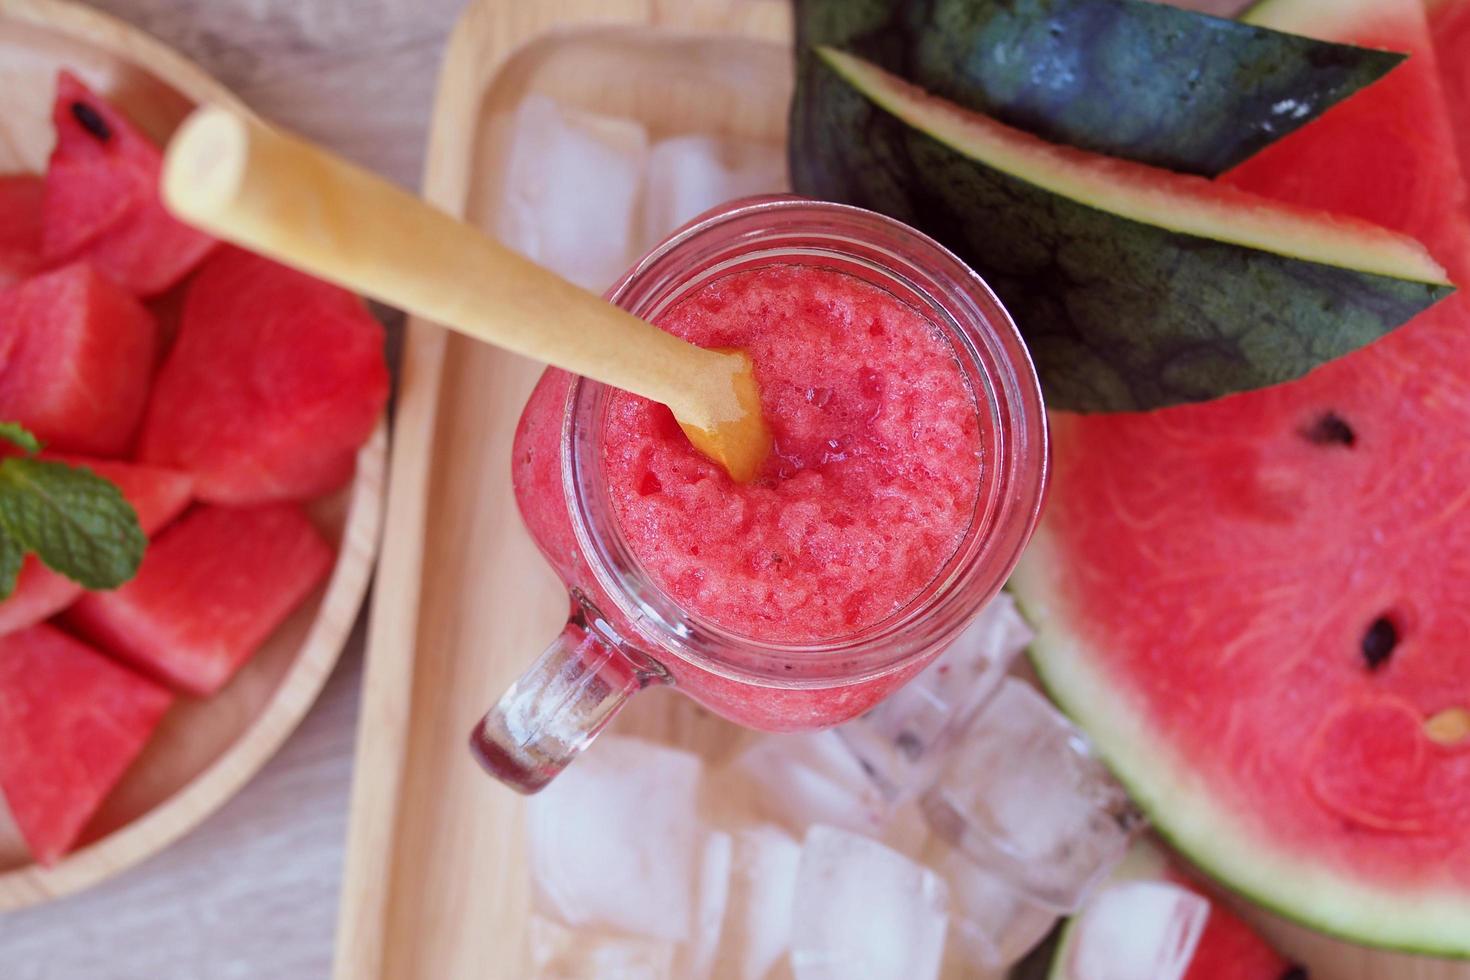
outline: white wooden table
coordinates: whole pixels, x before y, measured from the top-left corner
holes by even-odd
[[[190,836],[157,857],[92,891],[41,907],[0,916],[0,978],[7,980],[220,980],[232,979],[313,980],[330,975],[362,654],[362,631],[359,627],[317,706],[285,748],[241,794]],[[413,188],[418,186],[439,54],[462,0],[93,0],[95,5],[148,30],[197,61],[261,113]]]

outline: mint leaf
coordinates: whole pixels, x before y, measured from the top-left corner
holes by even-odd
[[[45,565],[90,589],[111,589],[135,576],[147,544],[134,510],[117,486],[86,468],[29,457],[9,457],[0,462],[0,527],[23,549],[35,552]]]
[[[39,453],[42,447],[40,442],[33,434],[18,423],[6,421],[0,421],[0,438],[9,441],[31,455]]]
[[[25,549],[6,533],[0,533],[0,600],[8,598],[14,591],[21,566],[25,556]]]

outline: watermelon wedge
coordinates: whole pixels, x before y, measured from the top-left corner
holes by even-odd
[[[1463,298],[1454,297],[1382,340],[1291,384],[1204,404],[1139,415],[1053,417],[1055,475],[1048,513],[1012,584],[1039,632],[1032,656],[1050,691],[1083,726],[1167,838],[1220,881],[1291,917],[1363,943],[1470,956],[1470,743],[1459,720],[1470,701],[1470,651],[1464,610],[1470,602],[1470,523],[1461,512],[1470,502],[1469,318]],[[1228,176],[1243,187],[1387,221],[1422,237],[1438,257],[1462,276],[1469,231],[1422,12],[1415,0],[1378,0],[1323,7],[1312,0],[1271,0],[1251,12],[1260,23],[1307,28],[1318,36],[1412,52],[1403,69],[1265,151]],[[1397,148],[1379,145],[1406,120],[1423,123]]]
[[[1337,106],[1312,125],[1310,138],[1280,140],[1223,177],[1225,183],[1276,199],[1363,218],[1388,228],[1408,230],[1426,244],[1457,281],[1467,269],[1464,209],[1470,200],[1461,171],[1437,62],[1420,0],[1344,0],[1334,5],[1330,21],[1351,24],[1354,37],[1367,46],[1413,51],[1413,55],[1387,78]],[[1252,7],[1246,16],[1255,24],[1304,33],[1321,32],[1323,19],[1321,3],[1264,1]],[[1342,166],[1333,148],[1350,145],[1359,153],[1352,166]],[[1408,106],[1429,106],[1429,110],[1411,111]]]
[[[1395,53],[1328,43],[1144,0],[797,0],[797,72],[816,69],[808,49],[824,44],[855,54],[940,97],[1051,141],[1181,172],[1214,176],[1308,122],[1342,99],[1381,78],[1403,59]]]
[[[873,65],[829,48],[816,49],[823,65],[799,86],[794,97],[791,148],[792,183],[801,194],[869,207],[926,230],[973,265],[1004,300],[1030,345],[1050,406],[1089,411],[1138,409],[1206,399],[1294,379],[1323,362],[1377,339],[1446,294],[1441,271],[1412,239],[1351,219],[1280,204],[1205,180],[1052,144],[925,94]]]
[[[168,290],[198,264],[215,244],[213,239],[175,220],[161,205],[158,189],[162,153],[121,113],[91,91],[72,72],[59,73],[53,115],[58,139],[46,173],[42,254],[51,266],[83,258],[92,263],[100,272],[137,296],[151,296]]]
[[[127,454],[146,403],[157,352],[157,328],[151,315],[129,294],[101,276],[87,263],[76,263],[53,272],[35,276],[0,293],[0,419],[19,422],[54,449],[107,457]]]
[[[0,789],[36,861],[51,865],[74,845],[87,821],[141,750],[173,699],[169,691],[113,662],[52,626],[42,624],[0,638]]]
[[[41,266],[42,205],[44,188],[41,178],[31,175],[0,175],[0,289],[7,287],[38,271]]]
[[[189,286],[178,339],[159,374],[140,441],[141,460],[184,469],[197,475],[199,498],[232,505],[309,498],[337,488],[351,476],[356,451],[370,435],[386,402],[389,379],[384,357],[384,331],[357,296],[237,248],[221,248]]]
[[[248,508],[199,506],[153,540],[136,578],[114,591],[86,593],[65,615],[68,625],[125,661],[181,690],[202,697],[217,692],[330,570],[334,553],[297,505],[278,504]]]
[[[142,531],[150,536],[174,519],[187,505],[191,497],[193,478],[185,473],[146,465],[76,457],[59,457],[72,464],[85,466],[115,483],[135,509]],[[35,624],[64,609],[85,591],[80,585],[42,565],[33,554],[24,560],[13,594],[0,603],[0,635],[17,631]]]

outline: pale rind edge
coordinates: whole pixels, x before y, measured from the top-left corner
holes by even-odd
[[[843,79],[885,111],[958,153],[1034,186],[1117,217],[1187,235],[1233,244],[1287,257],[1411,281],[1447,286],[1446,272],[1417,240],[1359,219],[1295,209],[1200,177],[1173,173],[1118,159],[1099,157],[1102,167],[1079,167],[1070,151],[982,116],[966,112],[857,57],[820,45],[816,52]],[[1188,196],[1175,189],[1196,182],[1204,194]],[[1139,178],[1156,174],[1152,183]]]

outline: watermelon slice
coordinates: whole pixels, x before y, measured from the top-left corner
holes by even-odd
[[[205,697],[220,689],[329,571],[334,553],[298,507],[286,503],[248,508],[199,506],[159,535],[150,546],[136,578],[114,591],[86,593],[65,615],[68,624],[106,650],[183,691]]]
[[[795,91],[791,139],[792,182],[800,193],[872,208],[926,230],[973,265],[1006,303],[1030,345],[1050,406],[1090,411],[1146,408],[1205,399],[1297,378],[1324,361],[1377,339],[1444,295],[1441,272],[1412,240],[1366,223],[1268,201],[1209,181],[1052,144],[935,98],[860,59],[820,47],[821,66]]]
[[[389,386],[382,328],[355,295],[234,247],[222,248],[189,286],[178,339],[159,375],[141,438],[140,456],[144,461],[186,469],[198,476],[197,496],[208,501],[242,504],[317,496],[341,485],[351,476],[356,451],[369,436],[384,406]]]
[[[28,175],[0,176],[0,290],[38,271],[41,266],[41,248],[43,181],[39,177]]]
[[[139,296],[151,296],[168,290],[201,261],[214,245],[213,239],[175,220],[164,208],[157,193],[162,153],[121,113],[91,91],[74,75],[64,70],[59,74],[53,116],[58,139],[45,178],[45,218],[41,250],[48,265],[84,258],[124,288]]]
[[[1470,442],[1470,315],[1458,295],[1361,352],[1324,366],[1296,383],[1204,404],[1139,415],[1053,417],[1055,473],[1048,513],[1012,584],[1039,631],[1032,656],[1050,691],[1084,727],[1166,836],[1219,880],[1296,919],[1361,942],[1458,955],[1470,954],[1470,745],[1459,723],[1470,700],[1469,566]],[[1313,0],[1272,0],[1252,12],[1263,24],[1307,28],[1331,40],[1378,44],[1413,54],[1394,75],[1271,147],[1230,176],[1244,187],[1386,220],[1421,237],[1460,275],[1470,233],[1421,10],[1414,0],[1373,0],[1324,8]],[[1399,148],[1380,145],[1404,120],[1420,123]]]
[[[78,457],[61,457],[68,463],[84,466],[117,484],[136,512],[144,534],[152,535],[181,513],[190,500],[194,479],[188,474],[152,466]],[[32,554],[24,560],[13,594],[0,603],[0,635],[26,628],[64,609],[83,593],[83,587],[46,567]]]
[[[132,296],[99,275],[85,262],[31,278],[0,293],[0,419],[20,422],[52,449],[102,456],[118,456],[128,453],[147,399],[157,351],[157,328],[151,315]]]
[[[1342,99],[1383,76],[1403,59],[1394,53],[1327,43],[1143,0],[797,0],[797,73],[815,70],[809,48],[826,44],[857,55],[938,96],[1054,142],[1181,172],[1214,176],[1311,120]]]
[[[36,861],[51,865],[73,846],[86,823],[140,751],[173,699],[169,691],[113,662],[52,626],[42,624],[0,638],[0,789]]]

